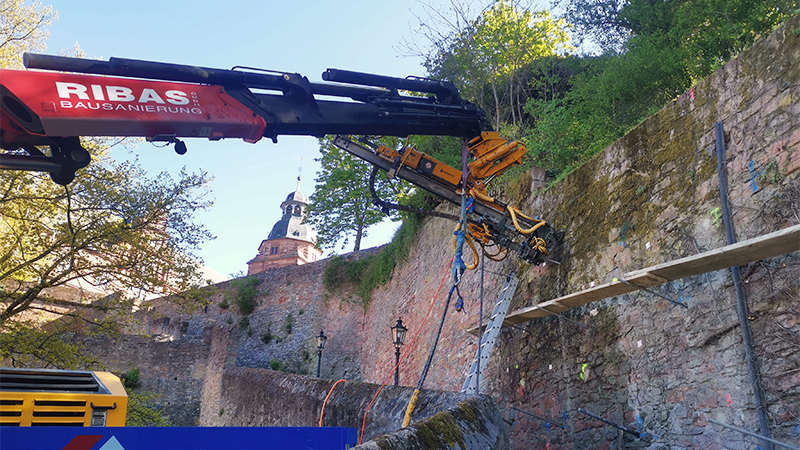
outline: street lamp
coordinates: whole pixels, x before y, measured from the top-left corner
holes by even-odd
[[[321,357],[327,338],[324,334],[322,329],[319,334],[316,338],[318,347],[318,361],[317,374],[317,378],[320,378],[321,361]]]
[[[398,318],[397,322],[394,326],[390,327],[392,334],[393,343],[395,347],[396,364],[395,371],[395,381],[394,383],[396,387],[399,382],[399,371],[400,349],[404,342],[406,333],[408,329],[403,325],[401,318]]]

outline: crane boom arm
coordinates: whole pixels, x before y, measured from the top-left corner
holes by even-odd
[[[368,162],[456,204],[463,190],[476,199],[470,231],[481,244],[496,244],[505,249],[511,249],[530,262],[541,263],[557,241],[557,235],[544,221],[519,214],[486,194],[485,183],[521,161],[525,148],[520,142],[508,142],[491,129],[483,111],[461,98],[455,86],[445,81],[417,78],[398,78],[329,68],[322,76],[324,83],[313,83],[300,74],[244,68],[219,69],[117,58],[102,61],[25,53],[23,62],[28,69],[46,69],[42,71],[0,70],[0,147],[10,152],[0,154],[0,169],[46,171],[60,185],[73,181],[76,171],[90,163],[90,155],[81,147],[79,136],[119,136],[144,137],[148,140],[174,142],[179,153],[186,152],[182,138],[237,138],[253,143],[266,136],[276,142],[279,135],[338,136],[335,144]],[[391,149],[378,144],[360,145],[351,140],[348,135],[438,135],[462,137],[467,142],[474,161],[469,164],[465,186],[462,172],[412,148]]]

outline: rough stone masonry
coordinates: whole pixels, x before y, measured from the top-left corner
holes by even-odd
[[[513,300],[512,311],[611,280],[626,272],[723,246],[725,242],[721,221],[715,153],[714,122],[723,121],[733,218],[739,241],[800,223],[800,87],[800,21],[797,17],[679,97],[556,185],[542,191],[526,177],[506,189],[503,199],[541,216],[566,231],[566,243],[557,256],[561,264],[534,268],[513,258],[485,264],[484,314],[488,314],[506,275],[513,272],[523,280]],[[753,431],[757,426],[729,272],[719,271],[655,287],[657,294],[687,303],[688,309],[677,307],[661,297],[642,291],[573,309],[561,317],[549,317],[502,331],[480,390],[494,399],[512,425],[511,443],[514,448],[585,449],[620,449],[619,431],[576,410],[583,409],[651,437],[645,440],[624,435],[623,448],[676,449],[757,449],[759,441],[708,422],[709,418]],[[182,404],[195,408],[185,424],[204,423],[226,417],[231,407],[219,408],[214,402],[229,401],[222,391],[227,369],[236,366],[265,370],[278,363],[296,373],[311,374],[317,364],[314,337],[323,325],[329,338],[323,358],[323,378],[380,383],[391,377],[395,356],[388,329],[400,315],[409,329],[400,374],[401,385],[415,386],[436,330],[449,285],[448,271],[453,223],[431,218],[421,231],[407,261],[397,267],[390,283],[376,292],[366,310],[348,294],[326,291],[321,280],[327,261],[260,274],[258,305],[245,327],[233,309],[220,309],[228,284],[219,285],[208,311],[184,315],[163,305],[155,309],[162,315],[145,318],[145,331],[163,341],[148,351],[107,352],[109,369],[122,371],[140,366],[144,388],[166,393],[176,417]],[[800,256],[796,253],[742,266],[773,437],[800,446]],[[450,310],[425,387],[451,391],[460,389],[478,340],[464,331],[478,322],[481,283],[478,271],[467,274],[460,289],[467,303],[463,313]],[[158,370],[157,359],[173,358],[178,376]],[[238,418],[241,423],[272,423],[261,418]],[[405,390],[396,397],[393,402],[407,401]],[[286,325],[288,315],[294,318],[290,333]]]

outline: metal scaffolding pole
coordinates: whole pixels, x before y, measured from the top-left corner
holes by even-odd
[[[738,265],[730,268],[736,292],[736,307],[743,339],[744,352],[748,366],[751,386],[754,393],[754,398],[761,436],[765,437],[763,441],[765,450],[773,450],[772,439],[767,413],[765,395],[760,383],[760,370],[759,363],[755,350],[753,335],[749,320],[749,314],[746,296]],[[736,242],[728,195],[728,186],[724,138],[724,128],[722,122],[716,122],[715,126],[721,207],[727,243],[729,245],[735,244]]]

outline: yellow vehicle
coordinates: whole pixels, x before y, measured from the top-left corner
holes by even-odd
[[[121,427],[125,426],[128,397],[119,378],[108,372],[74,371],[0,368],[0,426],[104,426]]]

